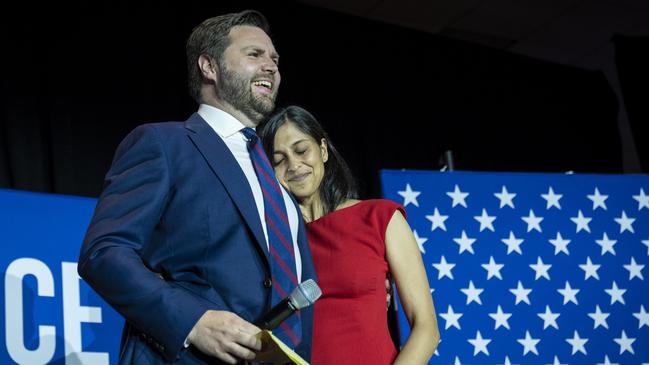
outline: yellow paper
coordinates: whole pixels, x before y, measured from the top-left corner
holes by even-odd
[[[270,331],[265,330],[260,333],[261,337],[266,337],[271,339],[279,348],[294,364],[301,365],[311,365],[302,358],[288,346],[285,344]]]

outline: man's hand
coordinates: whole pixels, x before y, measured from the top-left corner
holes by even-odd
[[[279,347],[272,339],[268,332],[265,331],[258,334],[257,336],[262,342],[262,350],[258,352],[256,357],[254,361],[263,363],[282,364],[293,363],[290,359]]]
[[[387,276],[385,280],[386,294],[386,309],[389,307],[391,299],[392,299],[392,289],[390,280]]]
[[[256,358],[256,353],[262,349],[262,341],[255,335],[260,332],[259,328],[241,318],[232,312],[223,311],[207,310],[194,326],[188,336],[188,342],[204,353],[230,364],[235,364],[241,360],[252,360]]]

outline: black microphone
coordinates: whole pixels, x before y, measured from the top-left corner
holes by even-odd
[[[300,310],[312,304],[321,296],[322,292],[316,282],[312,279],[308,279],[297,286],[290,295],[281,301],[272,308],[259,320],[255,324],[263,330],[271,330],[275,328],[283,321],[295,312]]]

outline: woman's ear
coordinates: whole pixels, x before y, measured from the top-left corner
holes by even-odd
[[[325,138],[322,138],[321,141],[320,146],[321,154],[323,162],[327,162],[328,158],[328,154],[327,143]]]
[[[214,82],[217,82],[218,66],[214,59],[204,54],[199,56],[198,62],[198,66],[204,79],[210,80]]]

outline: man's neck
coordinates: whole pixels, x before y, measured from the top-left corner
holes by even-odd
[[[203,103],[213,107],[221,110],[231,115],[243,124],[245,126],[255,129],[260,122],[252,120],[248,115],[237,109],[230,104],[222,100],[219,100],[215,98],[211,98],[210,100],[203,100]]]

